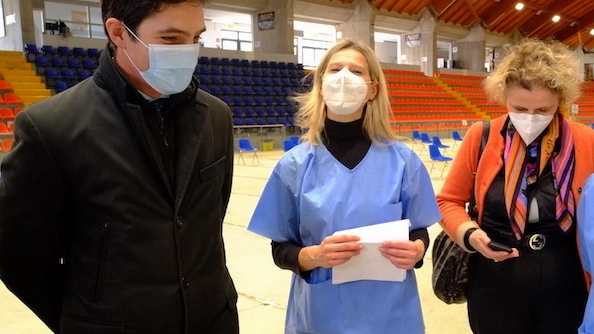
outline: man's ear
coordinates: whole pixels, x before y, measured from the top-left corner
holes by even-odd
[[[115,18],[108,18],[105,23],[106,30],[109,38],[116,47],[125,47],[126,43],[126,38],[127,32],[121,21]]]

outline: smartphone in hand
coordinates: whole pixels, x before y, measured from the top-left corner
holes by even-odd
[[[491,241],[488,245],[492,250],[497,251],[504,251],[508,253],[512,253],[512,248],[506,245],[499,243]]]

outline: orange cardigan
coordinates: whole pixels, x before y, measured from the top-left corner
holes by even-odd
[[[466,134],[442,188],[437,196],[437,200],[442,216],[440,224],[447,234],[461,246],[464,247],[463,236],[468,228],[478,226],[476,222],[471,221],[465,209],[465,205],[469,200],[471,188],[474,184],[475,197],[480,223],[484,209],[484,200],[488,189],[503,165],[504,138],[500,133],[508,116],[503,116],[491,121],[489,138],[477,167],[477,161],[483,127],[480,122],[473,124],[468,130]],[[594,130],[585,125],[569,121],[571,132],[574,138],[575,154],[575,170],[571,187],[576,203],[576,209],[579,202],[583,184],[589,175],[594,174]],[[476,181],[473,174],[476,169]],[[580,228],[579,221],[575,227]]]

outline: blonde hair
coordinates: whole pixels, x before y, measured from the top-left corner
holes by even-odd
[[[378,92],[374,99],[367,101],[363,124],[364,132],[374,143],[385,144],[390,140],[397,139],[389,124],[389,118],[391,110],[385,77],[373,50],[364,44],[348,39],[342,39],[327,51],[314,71],[308,75],[313,76],[312,88],[310,92],[294,97],[300,106],[296,116],[296,124],[308,131],[301,137],[313,145],[319,145],[322,141],[326,115],[326,107],[321,93],[322,77],[329,63],[331,57],[341,50],[352,49],[361,52],[367,61],[371,80],[378,83]]]
[[[516,85],[529,90],[536,86],[547,88],[558,95],[559,101],[559,109],[563,112],[567,111],[571,104],[579,98],[581,90],[578,74],[578,60],[564,44],[554,41],[543,41],[532,39],[525,39],[516,45],[506,45],[505,48],[508,53],[492,74],[485,79],[484,86],[491,99],[505,106],[507,98],[508,89],[512,86]]]

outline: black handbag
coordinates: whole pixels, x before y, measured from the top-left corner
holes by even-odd
[[[459,246],[442,230],[438,235],[434,241],[432,252],[433,269],[432,276],[432,285],[434,293],[438,298],[447,304],[458,304],[466,302],[466,295],[468,283],[468,265],[470,253],[467,252]],[[474,187],[473,185],[467,210],[471,219],[475,221],[478,219],[478,213],[475,209]],[[483,131],[480,149],[479,150],[479,160],[483,149],[488,139],[490,122],[483,122]]]

